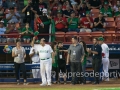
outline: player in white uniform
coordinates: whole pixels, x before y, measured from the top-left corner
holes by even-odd
[[[102,50],[102,57],[103,71],[103,75],[102,80],[105,81],[109,81],[109,75],[108,71],[109,65],[109,49],[108,45],[104,43],[104,38],[103,37],[99,37],[98,40],[99,40],[99,44],[101,44]]]
[[[30,55],[32,62],[32,64],[40,64],[39,54],[38,56],[37,51],[37,50],[34,44],[34,42],[31,42],[31,46],[33,47],[31,47],[29,55]],[[40,69],[32,69],[33,78],[40,78]]]
[[[45,40],[43,37],[40,42],[40,45],[36,47],[39,47],[37,49],[39,56],[41,65],[40,63],[40,71],[42,80],[42,84],[39,85],[41,86],[47,86],[45,85],[51,86],[51,75],[52,63],[54,58],[54,54],[52,49],[50,45],[46,44],[45,45]],[[35,38],[34,36],[33,40],[34,42]],[[47,75],[47,79],[46,77]]]

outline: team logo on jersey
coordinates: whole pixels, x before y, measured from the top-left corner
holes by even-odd
[[[3,51],[6,53],[11,53],[12,51],[12,47],[11,46],[5,45]]]
[[[110,62],[111,67],[117,66],[119,64],[117,62],[111,61]]]

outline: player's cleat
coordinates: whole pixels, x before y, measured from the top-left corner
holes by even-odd
[[[41,84],[39,85],[41,86],[46,86],[48,84],[43,83]]]
[[[65,82],[64,80],[64,85],[67,84],[66,80]]]
[[[30,83],[24,82],[23,85],[28,85]]]
[[[93,82],[93,85],[95,85],[99,84],[99,82]]]
[[[48,82],[47,86],[51,86],[53,84],[49,83]]]
[[[17,85],[20,85],[19,81],[18,83],[17,81]]]

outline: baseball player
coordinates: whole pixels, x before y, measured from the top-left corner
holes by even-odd
[[[103,37],[99,37],[98,40],[99,40],[99,44],[101,44],[102,50],[102,57],[103,71],[103,75],[102,80],[105,81],[109,81],[109,75],[108,71],[109,65],[109,49],[108,45],[104,43],[104,38]]]
[[[32,49],[31,47],[30,52],[29,54],[32,60],[32,64],[40,64],[39,54],[38,56],[37,51],[37,49],[35,47],[34,42],[31,42]],[[40,78],[40,69],[32,69],[33,78]]]
[[[41,86],[47,86],[45,85],[51,86],[51,73],[52,65],[54,58],[54,54],[52,49],[51,46],[45,43],[45,39],[43,37],[40,42],[40,45],[37,46],[37,51],[39,55],[41,65],[40,63],[40,71],[42,80],[42,84],[39,85]],[[35,36],[33,39],[33,43],[35,40]],[[47,79],[46,77],[47,75]]]

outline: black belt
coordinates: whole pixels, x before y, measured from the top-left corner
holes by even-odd
[[[51,58],[47,58],[45,59],[41,59],[39,60],[44,60],[49,59]]]

